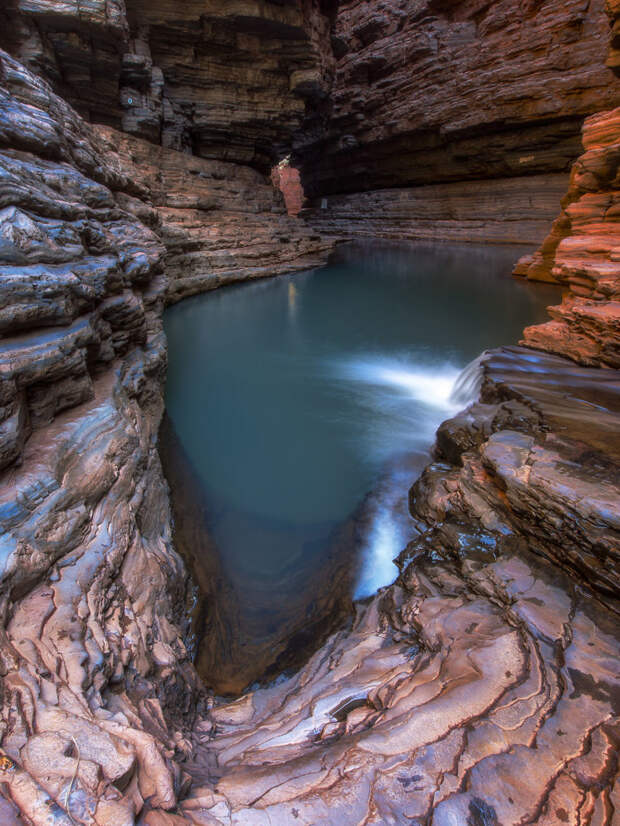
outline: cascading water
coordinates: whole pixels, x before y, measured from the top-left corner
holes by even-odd
[[[360,406],[372,411],[372,427],[360,444],[361,451],[372,452],[386,461],[385,470],[366,504],[367,531],[361,543],[361,568],[355,585],[354,598],[361,599],[392,583],[399,572],[393,561],[411,538],[411,521],[408,511],[408,488],[428,461],[430,448],[439,424],[477,399],[482,379],[483,354],[462,369],[450,364],[425,367],[400,359],[368,356],[352,358],[337,365],[334,371],[339,381],[349,385],[348,392],[354,393]],[[396,448],[400,454],[398,459],[393,458]]]

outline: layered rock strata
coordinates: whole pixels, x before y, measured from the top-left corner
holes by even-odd
[[[579,134],[584,116],[620,104],[620,88],[604,63],[610,27],[604,2],[532,3],[494,2],[414,0],[400,3],[341,2],[331,30],[335,64],[329,112],[323,120],[323,132],[311,131],[297,144],[294,159],[301,167],[304,190],[312,199],[311,219],[320,230],[350,237],[371,236],[398,239],[439,239],[540,244],[557,212],[557,199],[563,195],[563,179],[580,150]]]
[[[172,809],[189,782],[178,761],[192,747],[185,737],[207,699],[192,663],[193,644],[188,618],[194,595],[184,566],[172,547],[170,506],[156,446],[167,355],[162,326],[163,305],[183,290],[176,284],[174,233],[186,253],[193,222],[201,239],[205,238],[204,213],[210,208],[227,227],[220,232],[215,218],[208,256],[205,242],[193,240],[203,260],[201,289],[224,281],[221,262],[239,235],[246,235],[246,260],[255,263],[250,244],[262,211],[269,210],[261,233],[263,266],[242,268],[243,251],[234,258],[235,278],[266,274],[269,233],[291,229],[280,198],[256,171],[181,157],[135,139],[131,152],[161,152],[162,175],[153,168],[141,181],[130,161],[117,153],[130,145],[112,131],[92,129],[43,82],[6,54],[0,52],[0,315],[1,333],[0,513],[4,564],[0,585],[2,620],[2,702],[0,716],[4,822],[48,823],[133,824],[140,812]],[[304,244],[271,236],[271,242],[279,252]],[[183,189],[183,182],[196,179],[205,184]]]
[[[617,617],[547,561],[551,559],[586,576],[617,612],[620,494],[618,483],[619,454],[606,448],[620,421],[620,377],[616,371],[588,371],[560,358],[514,347],[490,354],[485,363],[481,400],[439,430],[436,463],[429,467],[411,494],[420,532],[400,557],[401,574],[396,584],[358,608],[353,629],[335,635],[297,676],[279,685],[254,692],[209,712],[210,733],[198,740],[188,769],[196,785],[181,806],[185,822],[235,824],[454,824],[612,824],[619,808],[616,752],[618,741]]]
[[[265,172],[285,154],[292,135],[306,117],[310,119],[324,97],[330,68],[328,51],[321,46],[328,41],[330,1],[322,0],[208,0],[176,2],[172,0],[93,0],[87,3],[40,0],[14,0],[0,13],[6,24],[0,37],[0,44],[53,84],[56,91],[90,121],[105,124],[170,148],[181,149],[203,157],[249,164]]]
[[[322,235],[321,231],[287,215],[282,195],[266,176],[250,167],[202,158],[160,147],[105,127],[95,127],[114,147],[122,161],[124,171],[130,179],[141,181],[148,193],[148,201],[155,209],[158,235],[165,246],[165,267],[168,277],[167,302],[173,302],[190,295],[242,280],[281,274],[309,268],[325,261],[335,239]]]
[[[331,92],[332,105],[322,137],[311,133],[296,151],[304,163],[304,189],[310,197],[459,180],[477,180],[566,171],[579,152],[579,132],[583,116],[620,104],[618,87],[611,83],[613,75],[604,65],[610,27],[603,2],[576,0],[562,3],[473,0],[411,0],[378,3],[349,0],[340,3],[331,34],[336,69]]]
[[[551,322],[525,329],[523,342],[535,348],[567,355],[585,365],[620,367],[620,186],[619,177],[620,151],[620,108],[592,116],[585,121],[583,129],[584,154],[573,165],[568,192],[562,202],[562,214],[554,223],[551,231],[535,256],[521,259],[515,273],[536,280],[557,281],[568,288],[561,305],[550,308]]]
[[[168,498],[156,447],[166,355],[161,319],[166,283],[161,242],[148,226],[124,209],[128,198],[150,216],[143,189],[123,174],[117,157],[49,87],[7,56],[1,53],[0,117],[2,345],[2,480],[0,486],[3,562],[0,591],[2,611],[2,680],[1,735],[3,789],[11,805],[3,804],[3,822],[131,824],[145,804],[171,809],[185,780],[174,757],[185,750],[181,727],[194,718],[203,696],[186,646],[188,585],[186,572],[171,543]]]
[[[476,242],[540,244],[557,214],[558,203],[567,188],[567,174],[557,173],[518,178],[437,184],[411,188],[383,189],[317,198],[305,214],[316,231],[322,234],[348,238],[368,237],[398,240],[442,240]]]
[[[41,81],[3,53],[0,62],[0,163],[1,347],[0,510],[4,563],[1,585],[0,817],[4,823],[108,826],[253,823],[612,824],[618,811],[617,607],[618,571],[618,372],[610,368],[611,332],[594,355],[572,337],[569,356],[606,366],[596,371],[527,350],[505,350],[487,359],[481,402],[440,429],[436,460],[411,495],[419,530],[402,556],[399,582],[358,609],[353,628],[334,635],[296,676],[227,703],[206,696],[191,662],[194,644],[187,621],[193,594],[183,565],[171,543],[169,502],[156,448],[165,357],[160,315],[166,301],[234,279],[299,265],[317,239],[277,240],[293,228],[259,175],[228,162],[241,160],[263,170],[313,106],[317,119],[332,63],[322,50],[329,19],[311,3],[143,4],[101,0],[61,3],[16,0],[2,9],[3,37],[93,119],[120,126],[135,137],[89,127]],[[353,4],[343,2],[333,48],[371,90],[344,100],[342,75],[336,114],[349,137],[336,151],[328,138],[317,181],[350,180],[344,188],[401,183],[428,159],[418,181],[557,171],[567,164],[583,114],[618,102],[595,62],[593,45],[603,30],[599,4],[567,4],[433,3],[359,6],[351,42],[340,44],[338,26],[355,17]],[[579,209],[595,217],[582,256],[595,265],[583,279],[589,300],[611,296],[601,262],[612,262],[613,197],[603,213],[585,196],[602,192],[615,151],[602,116],[587,167],[597,180],[580,181]],[[407,90],[418,75],[430,94],[428,133],[409,129],[406,112],[385,118],[386,89]],[[380,51],[389,45],[410,47],[389,83],[382,85]],[[366,151],[377,158],[377,177],[358,186]],[[396,177],[390,154],[410,141],[411,148]],[[267,64],[256,64],[260,37],[274,44]],[[233,80],[226,96],[216,91],[225,69]],[[228,103],[232,87],[239,89],[234,127]],[[172,147],[193,149],[213,161],[174,153]],[[449,118],[439,91],[452,93]],[[270,78],[276,91],[257,94]],[[565,276],[576,295],[578,277]],[[232,69],[221,57],[230,48]]]

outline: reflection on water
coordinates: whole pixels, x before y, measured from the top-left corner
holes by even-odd
[[[512,279],[509,272],[523,248],[441,245],[391,246],[375,244],[342,249],[328,267],[290,277],[236,286],[184,301],[166,312],[165,325],[169,340],[169,369],[166,399],[169,417],[204,498],[203,519],[237,603],[236,621],[249,642],[244,656],[253,656],[256,644],[279,651],[287,636],[319,617],[324,590],[344,585],[360,598],[394,579],[392,559],[402,549],[412,529],[406,506],[407,489],[428,459],[437,424],[468,402],[476,375],[475,367],[457,384],[462,369],[488,347],[517,342],[525,325],[544,318],[544,307],[558,299],[555,288]]]

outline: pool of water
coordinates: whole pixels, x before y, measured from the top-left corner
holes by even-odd
[[[407,490],[427,460],[438,423],[464,406],[466,395],[453,393],[459,373],[486,348],[518,342],[524,326],[545,318],[545,306],[558,301],[557,288],[513,279],[509,273],[524,248],[441,245],[386,245],[377,243],[341,248],[327,267],[291,276],[239,285],[185,300],[164,313],[170,354],[165,403],[170,421],[204,503],[202,514],[223,573],[243,618],[244,633],[266,640],[283,638],[315,609],[317,596],[341,572],[333,558],[346,543],[349,555],[347,590],[359,599],[390,583],[397,573],[391,559],[403,548],[411,529],[406,507]],[[290,603],[295,619],[282,608]]]

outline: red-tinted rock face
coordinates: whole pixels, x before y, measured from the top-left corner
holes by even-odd
[[[144,794],[159,808],[174,805],[180,774],[171,758],[177,748],[166,725],[157,733],[165,709],[168,719],[189,720],[201,704],[202,693],[186,645],[186,573],[171,544],[169,504],[156,446],[167,355],[161,317],[167,283],[163,263],[165,249],[153,229],[156,219],[143,187],[127,178],[113,149],[41,81],[4,53],[0,53],[0,163],[2,178],[0,221],[1,351],[0,527],[5,555],[0,583],[2,696],[0,718],[3,793],[30,823],[74,824],[73,816],[87,808],[96,824],[133,824]],[[1,817],[11,817],[3,803]]]
[[[517,274],[540,280],[555,280],[570,288],[561,305],[549,309],[552,320],[544,324],[526,328],[523,341],[531,347],[567,355],[583,364],[620,367],[620,196],[618,174],[620,159],[620,109],[601,113],[586,120],[583,131],[584,153],[573,166],[569,190],[563,202],[563,211],[541,248],[532,258],[522,259],[517,268]]]
[[[583,364],[620,367],[620,185],[619,176],[620,154],[620,108],[587,118],[583,128],[583,147],[586,151],[575,163],[572,169],[569,190],[562,203],[563,211],[537,253],[518,262],[515,273],[536,280],[556,281],[569,287],[561,305],[549,309],[552,320],[544,324],[526,328],[523,342],[532,347],[566,355]],[[607,62],[616,74],[620,74],[620,62],[618,58],[620,19],[620,2],[609,0],[605,6],[614,25]]]
[[[0,519],[4,565],[0,578],[0,822],[41,826],[218,826],[398,824],[610,824],[617,809],[617,622],[619,498],[617,437],[618,270],[617,226],[618,100],[602,55],[608,34],[601,1],[402,0],[335,3],[241,0],[12,0],[0,9],[1,38],[100,127],[93,129],[42,81],[6,55],[0,55]],[[330,247],[316,231],[288,218],[264,173],[305,122],[298,148],[316,192],[351,192],[327,204],[336,232],[506,240],[539,234],[566,166],[574,159],[582,116],[608,107],[585,124],[585,153],[574,168],[563,215],[527,275],[561,280],[571,291],[551,323],[526,331],[527,343],[603,368],[579,368],[566,359],[517,348],[491,354],[485,363],[482,401],[440,428],[436,457],[411,494],[418,526],[400,560],[402,575],[394,586],[359,607],[352,627],[335,634],[297,675],[228,703],[205,696],[192,663],[187,573],[172,545],[168,495],[156,447],[166,355],[161,319],[164,302],[236,280],[303,267]],[[620,34],[615,23],[608,66],[619,68]]]
[[[94,131],[105,136],[121,156],[124,171],[129,178],[142,180],[158,218],[158,232],[166,248],[166,270],[169,280],[166,298],[170,302],[232,282],[290,272],[311,267],[325,260],[334,242],[314,228],[287,216],[282,198],[269,179],[251,167],[205,159],[158,146],[106,127],[96,127]]]
[[[0,334],[0,529],[5,554],[0,583],[1,700],[0,717],[2,792],[12,803],[0,807],[3,824],[19,812],[37,826],[49,822],[50,811],[58,825],[88,822],[102,826],[131,826],[148,803],[152,815],[173,808],[187,785],[177,759],[191,747],[184,736],[205,706],[205,694],[193,666],[188,620],[191,591],[185,568],[172,546],[170,507],[157,449],[167,359],[161,316],[165,301],[219,284],[316,263],[308,254],[321,240],[287,216],[269,181],[254,169],[184,155],[108,129],[91,127],[42,80],[0,51]]]
[[[294,217],[298,215],[304,206],[305,197],[301,183],[300,178],[299,170],[292,167],[286,162],[275,167],[272,171],[271,179],[273,184],[282,194],[284,198],[288,214]]]
[[[348,0],[340,4],[331,37],[337,66],[331,95],[332,107],[323,140],[298,146],[299,156],[309,158],[304,168],[304,187],[310,196],[452,180],[513,176],[567,170],[579,151],[579,131],[583,116],[620,103],[619,92],[604,64],[610,28],[602,1],[536,2],[461,0],[440,3],[435,0],[408,0],[393,2]]]

